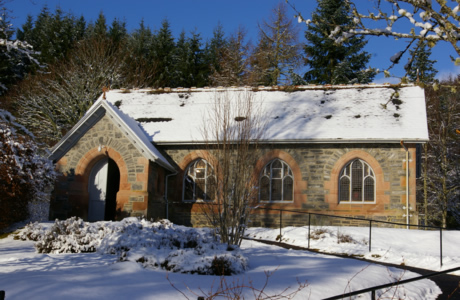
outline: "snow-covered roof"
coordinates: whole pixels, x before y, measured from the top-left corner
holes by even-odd
[[[392,86],[388,85],[317,86],[303,86],[287,91],[279,87],[269,88],[225,88],[138,90],[112,90],[107,93],[107,101],[117,106],[125,114],[138,121],[149,140],[157,144],[203,143],[202,129],[212,109],[216,93],[226,91],[230,96],[239,93],[250,93],[257,104],[261,105],[263,118],[267,123],[264,139],[271,142],[281,143],[384,142],[427,142],[428,138],[424,90],[418,86],[408,85]]]
[[[127,133],[127,138],[132,141],[134,146],[148,159],[159,164],[169,170],[174,171],[174,168],[155,147],[151,142],[149,137],[144,133],[137,122],[119,110],[110,103],[102,99],[99,99],[93,104],[82,119],[51,149],[50,159],[57,160],[67,153],[80,138],[107,113],[123,130],[123,132]]]

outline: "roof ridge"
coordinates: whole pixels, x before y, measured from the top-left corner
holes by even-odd
[[[194,87],[186,88],[182,87],[172,88],[168,87],[160,88],[136,88],[132,89],[124,88],[110,90],[107,92],[129,93],[133,92],[157,94],[168,93],[181,93],[204,92],[227,91],[251,91],[255,92],[260,91],[281,91],[290,92],[312,90],[346,89],[367,88],[391,88],[412,87],[416,85],[412,84],[404,84],[400,83],[396,84],[387,83],[381,84],[372,83],[370,84],[342,84],[334,85],[330,84],[322,85],[310,84],[306,85],[286,86],[235,86],[225,87],[221,86],[215,87],[206,87],[198,88]]]

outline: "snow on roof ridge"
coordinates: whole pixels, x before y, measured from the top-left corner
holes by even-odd
[[[160,88],[144,88],[140,89],[136,88],[132,89],[122,88],[108,91],[108,92],[129,93],[133,92],[158,94],[165,93],[175,93],[182,92],[186,93],[197,92],[212,92],[221,90],[240,91],[248,90],[256,92],[257,91],[284,91],[288,92],[324,89],[345,89],[368,88],[381,88],[404,87],[412,87],[416,85],[412,84],[404,84],[400,83],[396,84],[386,83],[381,84],[372,83],[368,84],[340,84],[336,85],[328,84],[322,85],[310,84],[306,85],[286,86],[235,86],[225,87],[221,86],[215,87],[206,87],[198,88],[194,87],[186,88],[181,87],[173,88],[168,87]]]

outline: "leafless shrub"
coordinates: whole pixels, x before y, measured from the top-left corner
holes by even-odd
[[[310,239],[317,240],[318,240],[324,237],[326,233],[327,234],[330,234],[331,232],[328,228],[324,228],[322,227],[320,228],[314,229],[310,234]]]
[[[206,149],[210,155],[207,159],[213,168],[215,173],[214,182],[209,182],[212,187],[208,193],[213,201],[208,201],[202,206],[209,221],[217,230],[222,242],[232,245],[240,245],[250,214],[250,207],[255,204],[258,193],[257,184],[258,186],[257,176],[254,176],[254,170],[259,156],[259,144],[264,132],[265,127],[261,119],[261,109],[254,99],[254,94],[250,91],[245,90],[241,91],[219,91],[215,93],[214,99],[207,123],[203,125],[203,135]],[[237,121],[237,117],[244,117],[244,119]]]

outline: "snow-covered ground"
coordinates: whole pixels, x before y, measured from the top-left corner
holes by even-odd
[[[348,255],[386,263],[399,264],[437,271],[460,267],[460,231],[442,231],[442,269],[440,257],[441,245],[440,231],[413,230],[389,228],[372,228],[371,243],[371,252],[369,252],[369,227],[343,227],[321,226],[311,226],[310,231],[310,248],[318,250],[322,252]],[[282,229],[282,242],[289,244],[304,247],[308,247],[308,226],[303,227],[286,227]],[[279,229],[251,228],[246,231],[248,238],[278,241],[280,233]],[[353,241],[345,243],[339,241],[348,239]],[[460,276],[460,271],[454,274]]]
[[[6,299],[194,299],[199,295],[218,292],[221,287],[239,293],[240,289],[231,289],[236,286],[243,286],[241,293],[245,299],[254,299],[262,288],[265,296],[281,294],[288,295],[299,288],[299,284],[306,283],[305,287],[296,294],[294,299],[321,299],[346,292],[417,276],[417,274],[395,268],[390,268],[353,259],[342,258],[305,251],[290,250],[253,241],[244,241],[237,253],[247,260],[246,270],[240,274],[222,277],[218,276],[190,274],[168,272],[161,268],[144,264],[145,260],[137,261],[140,256],[165,257],[165,250],[153,241],[149,244],[141,242],[152,238],[139,231],[143,236],[132,237],[132,228],[154,228],[147,224],[136,225],[136,221],[131,220],[130,230],[122,229],[106,234],[106,241],[93,244],[108,250],[107,244],[116,245],[121,241],[129,241],[131,245],[125,260],[120,260],[120,255],[107,254],[99,250],[93,253],[37,254],[32,241],[15,240],[12,235],[0,240],[0,290],[6,290]],[[343,253],[360,253],[370,258],[380,255],[380,260],[395,262],[398,251],[400,261],[403,256],[405,263],[422,267],[434,266],[439,239],[434,232],[424,235],[414,230],[408,232],[401,229],[379,229],[379,233],[373,233],[373,251],[369,256],[365,249],[365,243],[338,243],[333,228],[321,238],[312,242],[312,248]],[[442,292],[431,280],[421,280],[386,292],[382,298],[390,299],[395,293],[406,299],[434,299]],[[460,259],[455,250],[459,247],[460,232],[446,232],[443,237],[443,245],[445,252],[445,268],[458,266]],[[306,228],[284,228],[283,238],[285,242],[302,245],[306,242]],[[280,230],[252,228],[248,230],[248,236],[275,240]],[[362,241],[361,228],[342,228],[341,232],[345,232],[358,241]],[[221,255],[215,251],[218,246],[199,246],[207,250],[199,255],[203,257]],[[187,237],[193,229],[175,226],[176,232],[186,232]],[[191,259],[179,260],[183,270],[191,264]],[[105,223],[109,228],[121,228],[120,222]],[[179,256],[181,250],[171,248]],[[198,229],[196,234],[206,238]],[[370,299],[369,294],[359,299]]]

